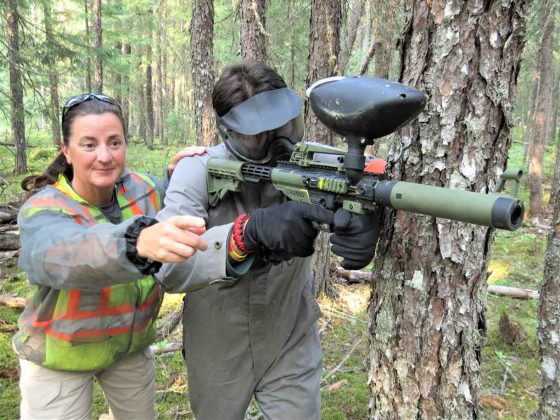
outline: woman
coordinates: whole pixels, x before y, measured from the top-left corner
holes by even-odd
[[[155,372],[148,346],[155,337],[155,319],[162,299],[162,290],[150,274],[157,272],[162,262],[183,262],[199,250],[206,250],[206,243],[198,236],[205,231],[203,219],[180,215],[158,224],[154,217],[162,204],[163,189],[153,178],[126,170],[125,166],[126,150],[125,126],[120,107],[111,97],[99,94],[84,94],[70,98],[63,109],[61,153],[42,175],[25,179],[21,185],[31,193],[18,216],[21,239],[19,266],[27,272],[30,283],[36,288],[19,321],[20,329],[12,342],[20,359],[21,417],[25,419],[44,418],[90,418],[92,414],[92,388],[94,376],[99,381],[115,418],[155,418]]]

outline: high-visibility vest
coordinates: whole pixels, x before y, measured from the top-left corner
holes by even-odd
[[[150,275],[132,282],[105,287],[98,290],[55,289],[45,286],[38,286],[20,318],[20,330],[14,338],[14,347],[19,356],[47,368],[71,371],[93,371],[105,368],[130,354],[145,348],[156,338],[155,321],[163,295],[161,288]],[[70,216],[75,223],[90,226],[109,222],[99,208],[88,203],[72,189],[65,177],[61,175],[53,186],[58,192],[46,199],[40,192],[31,197],[25,216],[30,217],[41,211],[61,212]],[[116,197],[124,220],[139,215],[155,216],[161,205],[159,194],[151,178],[128,171],[117,185]]]

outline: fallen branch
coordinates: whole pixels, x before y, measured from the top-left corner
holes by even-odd
[[[0,295],[0,304],[3,305],[10,307],[17,308],[24,308],[27,302],[27,298],[20,297],[15,294],[9,294],[7,295]]]
[[[157,327],[157,340],[161,341],[173,333],[173,332],[181,322],[183,313],[183,309],[182,306],[177,309],[161,318],[158,322]]]
[[[14,251],[19,250],[20,246],[20,241],[18,236],[0,236],[0,251]]]
[[[369,283],[371,280],[371,272],[367,272],[354,270],[346,270],[339,266],[331,264],[331,274],[339,278],[346,280],[348,284],[361,283]]]
[[[523,289],[512,287],[493,285],[488,285],[488,293],[522,299],[538,299],[539,295],[539,291],[528,289]]]
[[[337,366],[330,371],[328,373],[321,381],[322,382],[319,383],[324,384],[328,378],[335,374],[344,364],[352,355],[358,347],[360,343],[361,343],[364,336],[362,335],[354,344],[353,346]]]
[[[178,351],[182,349],[183,348],[183,344],[179,342],[173,342],[167,344],[163,346],[154,345],[150,346],[150,348],[155,356],[160,354]]]

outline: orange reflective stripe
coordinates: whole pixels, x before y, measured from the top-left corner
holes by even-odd
[[[78,290],[73,289],[73,290],[70,291],[70,294],[67,309],[67,314],[71,316],[72,314],[80,312],[79,311],[79,305],[81,292]],[[62,315],[61,318],[65,318],[65,315]]]
[[[108,286],[101,289],[99,303],[99,308],[100,310],[104,310],[108,308],[109,303],[110,299],[111,288],[112,287]]]

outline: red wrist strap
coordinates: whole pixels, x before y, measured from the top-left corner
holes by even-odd
[[[232,237],[235,244],[240,251],[244,253],[248,253],[249,252],[246,248],[243,241],[243,236],[245,227],[249,219],[249,215],[245,214],[241,214],[235,221],[232,230]]]

